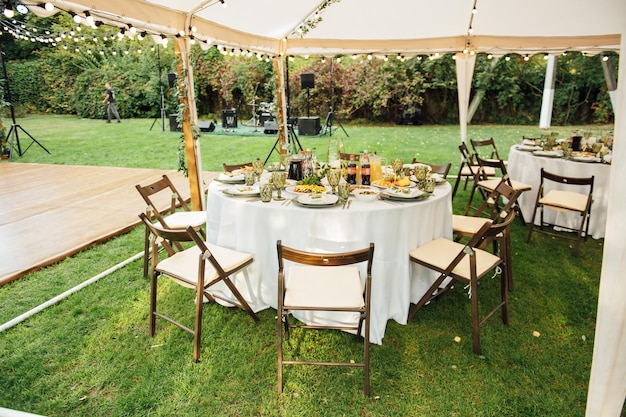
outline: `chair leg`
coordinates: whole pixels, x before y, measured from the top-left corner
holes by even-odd
[[[145,278],[149,277],[148,276],[148,268],[149,270],[148,264],[150,257],[150,233],[147,227],[145,227],[144,249],[143,271],[144,277]]]
[[[479,355],[481,354],[480,335],[480,322],[478,306],[478,286],[477,279],[473,279],[470,281],[471,295],[471,306],[472,322],[473,344],[473,352]]]
[[[150,304],[149,327],[149,335],[152,337],[155,333],[156,315],[157,299],[157,272],[153,271],[152,273],[150,287]]]
[[[196,301],[196,309],[194,329],[194,362],[198,363],[200,359],[201,343],[202,328],[203,306],[203,302],[204,292],[202,287],[198,286],[197,290]]]
[[[459,174],[456,179],[453,189],[451,197],[453,200],[455,196],[462,178],[459,171]]]
[[[277,313],[277,320],[278,356],[277,360],[278,386],[278,394],[281,394],[283,390],[283,318],[284,320],[282,307],[279,307],[279,311]]]
[[[370,353],[369,349],[370,339],[370,329],[369,316],[365,320],[364,345],[364,392],[367,397],[371,396],[370,395]]]
[[[508,291],[510,290],[508,284],[510,282],[510,278],[508,275],[508,266],[504,266],[501,278],[501,302],[502,318],[503,324],[508,325]],[[505,255],[505,260],[507,256],[509,255]]]

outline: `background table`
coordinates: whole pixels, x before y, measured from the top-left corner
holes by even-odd
[[[347,251],[367,247],[371,241],[375,243],[372,279],[371,342],[381,344],[387,321],[393,319],[402,324],[406,324],[410,303],[418,300],[437,276],[432,272],[410,262],[408,254],[410,250],[435,238],[452,236],[452,215],[451,188],[448,183],[438,186],[432,196],[424,201],[393,204],[383,201],[364,202],[354,199],[349,209],[344,209],[340,206],[329,208],[305,208],[295,204],[283,205],[277,201],[265,203],[259,201],[251,202],[249,198],[228,196],[221,191],[229,186],[214,181],[209,187],[207,206],[207,239],[212,243],[253,254],[254,262],[247,270],[247,279],[237,285],[245,287],[244,293],[255,312],[268,307],[277,308],[277,282],[278,268],[276,243],[280,238],[284,245],[308,251],[332,252]],[[287,198],[294,197],[288,193],[283,193]]]
[[[533,190],[521,194],[518,201],[525,219],[530,222],[532,216],[540,182],[540,172],[542,167],[549,172],[562,176],[579,177],[587,177],[594,176],[593,200],[590,219],[589,234],[596,239],[604,238],[607,217],[608,195],[607,191],[610,175],[610,165],[601,163],[593,163],[579,162],[557,158],[534,156],[532,152],[520,151],[514,146],[509,150],[508,163],[508,172],[511,179],[531,185]],[[552,210],[545,210],[544,219],[552,223],[556,220],[557,224],[570,227],[576,227],[580,220],[580,216],[569,213],[556,213]],[[539,224],[538,217],[534,224]],[[567,189],[572,190],[571,185]]]

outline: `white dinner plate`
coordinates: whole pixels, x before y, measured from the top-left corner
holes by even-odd
[[[418,198],[426,193],[416,188],[407,188],[405,187],[401,188],[393,187],[385,189],[382,193],[387,196],[394,197],[400,199],[414,199]]]
[[[538,151],[544,149],[540,146],[524,145],[518,145],[517,148],[518,150],[523,151],[527,151],[531,152]]]
[[[533,152],[533,155],[537,156],[546,157],[559,158],[563,156],[563,153],[558,151],[549,151],[539,150]]]
[[[320,207],[327,207],[332,206],[336,204],[338,200],[338,196],[331,194],[319,194],[315,195],[307,194],[303,194],[298,196],[293,200],[303,206]]]
[[[224,173],[220,173],[217,179],[215,180],[217,181],[228,184],[237,184],[244,183],[244,178],[243,174],[237,175]]]
[[[601,162],[601,159],[595,156],[572,156],[571,158],[573,161],[580,162],[594,163]]]
[[[256,185],[252,186],[240,185],[236,185],[231,187],[224,191],[224,193],[233,196],[255,196],[260,194],[259,187]]]

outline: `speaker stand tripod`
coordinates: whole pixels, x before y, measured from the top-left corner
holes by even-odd
[[[161,123],[163,133],[165,130],[165,123],[166,115],[165,106],[164,91],[162,81],[162,75],[160,55],[160,49],[157,44],[157,53],[158,69],[158,73],[160,93],[161,102],[160,115]],[[159,118],[160,117],[156,116],[150,128],[151,131]]]
[[[9,81],[4,58],[4,53],[0,48],[0,60],[1,60],[6,87],[6,100],[9,104],[12,122],[12,125],[7,135],[7,141],[9,144],[9,159],[12,160],[14,150],[17,150],[18,156],[23,156],[30,147],[35,143],[50,155],[50,151],[46,148],[29,133],[16,122],[15,115],[14,106],[11,98]],[[20,130],[28,136],[32,141],[22,152],[22,150],[19,138],[19,132]]]
[[[343,131],[348,138],[349,136],[345,129],[341,123],[336,117],[333,111],[332,107],[331,106],[329,113],[327,114],[323,129],[321,134],[322,136],[326,134],[327,132],[331,137],[333,133],[333,120],[336,122]]]
[[[288,142],[289,150],[293,150],[294,153],[296,153],[303,150],[302,146],[293,128],[293,124],[288,124]],[[272,148],[265,159],[264,164],[268,164],[267,163],[270,157],[274,151],[278,152],[280,155],[280,151],[278,148],[279,138],[277,138]]]

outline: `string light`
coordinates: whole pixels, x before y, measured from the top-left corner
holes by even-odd
[[[7,1],[3,12],[4,16],[10,19],[14,17],[15,16],[15,12],[12,6],[12,5],[11,1]]]

